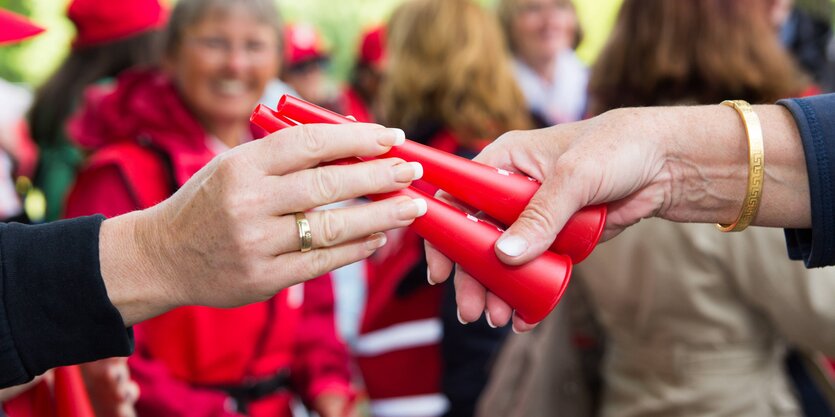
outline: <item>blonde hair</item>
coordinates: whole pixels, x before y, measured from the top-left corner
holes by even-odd
[[[428,121],[441,123],[459,137],[464,143],[479,139],[491,139],[509,130],[530,128],[530,120],[525,101],[512,73],[510,56],[495,18],[479,6],[468,0],[412,0],[401,5],[392,16],[388,28],[388,66],[380,97],[383,120],[386,124],[401,127],[408,131]]]

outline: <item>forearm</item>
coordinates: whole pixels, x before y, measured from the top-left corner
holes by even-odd
[[[98,243],[101,218],[89,217],[58,222],[38,226],[0,225],[0,273],[3,285],[0,294],[0,343],[3,353],[0,358],[0,387],[23,383],[51,368],[114,356],[125,356],[131,354],[131,341],[119,314],[108,298],[100,273]]]
[[[661,131],[660,140],[666,141],[670,194],[667,207],[659,215],[670,220],[711,223],[732,223],[738,216],[746,194],[748,177],[748,142],[743,123],[738,114],[728,106],[712,106],[669,108],[661,110],[658,117]],[[802,143],[794,120],[785,108],[775,105],[754,106],[762,126],[765,151],[765,179],[761,206],[752,224],[763,226],[806,228],[811,225],[809,186]]]

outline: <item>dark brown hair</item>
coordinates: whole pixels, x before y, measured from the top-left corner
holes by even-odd
[[[767,103],[801,93],[808,83],[780,43],[768,17],[771,0],[625,0],[609,41],[593,68],[589,87],[591,96],[590,112],[595,115],[617,107],[659,105],[675,103],[717,103],[725,99],[744,99],[754,103]]]
[[[34,104],[29,113],[29,122],[32,136],[39,145],[54,144],[63,134],[66,122],[80,100],[85,88],[91,84],[110,77],[114,77],[123,71],[134,66],[151,66],[157,64],[160,50],[160,32],[150,31],[125,39],[105,44],[73,50],[54,74],[36,93]]]

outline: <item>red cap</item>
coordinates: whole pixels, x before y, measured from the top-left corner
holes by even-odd
[[[0,45],[9,44],[34,36],[44,31],[44,29],[32,23],[25,18],[21,16],[6,10],[0,9]]]
[[[322,38],[313,26],[306,24],[300,24],[296,25],[287,25],[285,29],[285,65],[291,67],[295,65],[314,60],[322,59],[326,59],[329,55],[326,49]]]
[[[361,41],[359,61],[369,64],[372,66],[380,66],[384,62],[386,53],[385,48],[386,39],[384,27],[377,27],[369,30],[364,33]]]
[[[158,0],[73,0],[68,10],[68,16],[78,30],[72,46],[79,48],[117,41],[143,32],[161,27],[166,22],[167,14]]]

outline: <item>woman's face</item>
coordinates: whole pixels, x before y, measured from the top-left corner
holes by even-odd
[[[185,29],[181,45],[174,56],[169,56],[166,62],[185,101],[201,121],[211,120],[211,123],[233,123],[247,120],[257,102],[261,97],[268,82],[277,75],[280,63],[278,35],[273,27],[260,22],[246,10],[241,7],[235,7],[226,11],[210,12],[200,21]]]
[[[552,60],[563,50],[573,47],[577,31],[578,24],[576,14],[571,5],[561,0],[520,0],[512,24],[512,35],[517,53],[522,60],[536,62]]]

